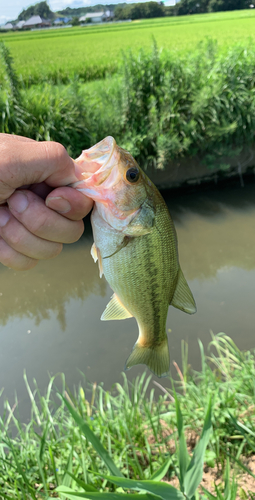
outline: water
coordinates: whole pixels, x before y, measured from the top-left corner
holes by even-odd
[[[0,402],[6,397],[13,405],[15,390],[18,396],[22,415],[27,419],[29,404],[23,377],[24,369],[32,386],[34,377],[43,392],[51,375],[61,372],[65,373],[68,386],[72,389],[81,379],[81,370],[90,382],[104,382],[105,389],[122,379],[121,373],[127,358],[137,337],[138,331],[135,320],[101,322],[100,317],[112,293],[104,278],[100,279],[97,265],[93,263],[90,253],[92,234],[88,222],[85,234],[79,242],[70,246],[66,245],[61,255],[50,261],[40,262],[36,268],[27,272],[17,272],[0,267],[0,388],[5,387]],[[210,330],[216,333],[223,331],[233,339],[241,349],[255,348],[254,320],[255,256],[255,183],[242,188],[238,187],[182,195],[169,192],[164,194],[177,229],[181,267],[196,299],[198,312],[192,317],[170,306],[167,321],[171,361],[181,364],[181,339],[187,340],[189,347],[189,362],[196,369],[200,368],[198,337],[207,346],[211,339]],[[128,376],[131,380],[145,369],[142,365],[129,371]],[[169,386],[169,382],[161,380],[162,385]],[[173,376],[175,370],[172,364]]]

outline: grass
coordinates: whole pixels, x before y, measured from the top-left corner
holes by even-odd
[[[236,473],[246,470],[245,459],[255,453],[255,407],[254,403],[255,383],[255,351],[241,352],[230,338],[221,333],[214,337],[209,347],[209,356],[205,356],[203,347],[200,342],[201,372],[195,372],[189,367],[187,346],[183,345],[183,363],[181,368],[176,366],[179,380],[175,381],[178,397],[175,405],[172,386],[173,380],[169,379],[169,389],[162,389],[162,396],[156,397],[154,389],[149,389],[151,378],[143,375],[130,384],[124,375],[123,384],[115,384],[111,391],[105,391],[102,386],[91,385],[84,380],[72,395],[66,387],[64,375],[60,375],[61,385],[60,393],[55,387],[57,378],[51,378],[45,395],[41,395],[35,382],[32,390],[25,376],[25,381],[31,401],[31,417],[28,424],[21,423],[18,416],[18,402],[12,408],[5,402],[5,412],[0,421],[0,490],[3,498],[29,500],[39,498],[58,497],[56,488],[62,486],[58,491],[77,490],[85,484],[90,492],[96,491],[123,493],[123,489],[116,489],[106,474],[121,476],[125,478],[145,481],[159,477],[158,471],[163,471],[162,476],[170,483],[176,474],[186,489],[191,482],[182,478],[189,469],[180,458],[185,456],[184,434],[188,443],[189,455],[195,446],[189,441],[191,432],[199,437],[205,424],[205,409],[211,394],[213,404],[212,419],[213,430],[205,456],[206,468],[217,467],[221,480],[213,494],[216,499],[236,500],[235,478],[231,483],[229,473],[230,467]],[[224,474],[228,491],[232,491],[232,496],[224,496]],[[253,497],[248,492],[242,491],[243,500]],[[199,498],[205,498],[200,489]],[[180,454],[175,452],[176,446]],[[64,400],[60,394],[65,394]],[[122,488],[119,479],[117,483]]]
[[[255,53],[253,44],[236,44],[222,52],[214,41],[208,40],[196,49],[183,55],[166,51],[159,51],[155,41],[150,52],[140,50],[138,54],[130,53],[126,54],[118,75],[113,78],[82,85],[77,77],[68,85],[52,85],[48,83],[32,86],[28,89],[18,83],[18,77],[8,48],[3,44],[3,53],[6,69],[6,81],[0,91],[0,103],[1,131],[27,136],[37,140],[54,140],[62,143],[71,155],[78,156],[81,150],[97,142],[107,135],[113,135],[120,145],[131,152],[143,168],[171,168],[171,162],[183,156],[190,157],[198,156],[207,166],[220,168],[225,171],[229,166],[226,157],[239,154],[243,147],[253,143],[255,127],[254,67]]]
[[[202,41],[208,37],[216,40],[222,49],[228,47],[234,42],[247,41],[249,37],[254,40],[255,11],[250,10],[161,18],[144,20],[137,22],[75,28],[29,32],[1,33],[0,38],[10,48],[18,75],[26,85],[46,81],[65,83],[77,75],[85,81],[103,77],[117,71],[121,62],[123,50],[138,50],[139,48],[150,49],[152,35],[159,46],[184,54],[190,47],[194,48]],[[0,82],[4,75],[0,69]]]

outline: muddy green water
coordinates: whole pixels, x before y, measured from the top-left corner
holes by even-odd
[[[104,387],[109,388],[114,382],[121,381],[121,372],[138,334],[135,320],[101,322],[100,317],[112,293],[104,278],[100,279],[97,266],[89,255],[93,237],[88,221],[85,233],[78,243],[65,247],[61,255],[50,261],[41,261],[34,270],[18,273],[0,266],[0,388],[4,388],[0,401],[0,411],[5,397],[13,403],[16,390],[22,413],[27,416],[28,398],[23,378],[24,369],[32,386],[34,377],[43,392],[51,375],[64,371],[70,389],[82,379],[79,370],[92,382],[104,382]],[[210,341],[210,329],[215,333],[223,331],[231,337],[241,349],[255,348],[255,319],[255,183],[242,188],[238,186],[184,195],[169,193],[164,194],[177,229],[181,265],[196,300],[198,312],[192,317],[170,306],[167,322],[172,370],[174,375],[173,361],[181,364],[181,339],[187,340],[189,347],[189,361],[195,369],[200,369],[200,359],[197,338],[201,339],[206,347]],[[127,376],[131,380],[145,369],[142,365],[129,371]],[[166,387],[170,384],[165,379],[163,383]]]

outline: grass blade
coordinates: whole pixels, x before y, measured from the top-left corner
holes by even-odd
[[[212,403],[210,398],[207,410],[203,428],[202,434],[198,443],[195,448],[190,464],[186,472],[184,479],[184,490],[185,494],[188,498],[192,498],[196,490],[202,479],[203,471],[203,467],[205,451],[209,440],[212,429],[211,417],[211,413]]]
[[[54,456],[52,450],[51,446],[50,445],[48,446],[50,458],[52,465],[54,475],[57,487],[59,484],[57,470],[57,469]]]
[[[64,486],[70,487],[72,478],[70,477],[70,473],[72,473],[73,455],[73,443],[72,445],[68,459],[62,483],[63,487]]]
[[[99,440],[83,419],[80,416],[71,405],[64,396],[61,396],[70,413],[74,419],[79,428],[82,433],[88,440],[92,445],[105,464],[113,475],[119,477],[123,477],[121,472],[115,465],[113,461]]]
[[[183,419],[181,411],[180,406],[176,393],[174,392],[176,412],[177,425],[179,441],[179,465],[180,475],[179,479],[182,492],[183,490],[184,492],[184,480],[186,472],[190,463],[190,458],[188,452],[184,433],[183,424]]]
[[[77,485],[84,489],[84,491],[89,492],[97,492],[96,488],[94,486],[87,484],[83,481],[75,477],[75,475],[68,471],[67,470],[67,474],[69,474],[74,481],[75,481]]]
[[[36,496],[34,490],[31,486],[22,467],[19,462],[17,458],[16,452],[14,448],[10,439],[8,437],[7,440],[7,445],[11,451],[17,468],[18,473],[19,473],[28,489],[33,500],[36,500]]]
[[[152,474],[151,479],[151,480],[156,481],[160,481],[167,473],[169,468],[172,461],[172,459],[170,456],[165,462],[157,471]]]
[[[74,500],[78,498],[82,498],[90,500],[102,500],[106,499],[113,500],[123,500],[123,498],[127,496],[127,494],[110,492],[106,493],[97,492],[93,493],[79,493],[65,487],[59,486],[56,491],[71,500]],[[159,497],[153,495],[147,494],[132,494],[132,500],[159,500]]]
[[[248,444],[253,451],[255,451],[255,447],[254,445],[247,436],[247,434],[254,435],[254,433],[246,426],[237,421],[233,415],[229,412],[228,412],[231,419],[233,423],[237,430],[241,433]]]
[[[146,491],[155,495],[165,500],[184,500],[185,498],[183,494],[178,490],[172,486],[166,483],[149,480],[134,480],[123,478],[117,478],[112,476],[108,476],[100,474],[103,477],[109,481],[121,487],[133,490]]]

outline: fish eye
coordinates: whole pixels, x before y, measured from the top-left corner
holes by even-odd
[[[139,170],[137,168],[133,167],[129,169],[128,169],[126,173],[126,178],[129,182],[134,183],[138,181],[139,177]]]

